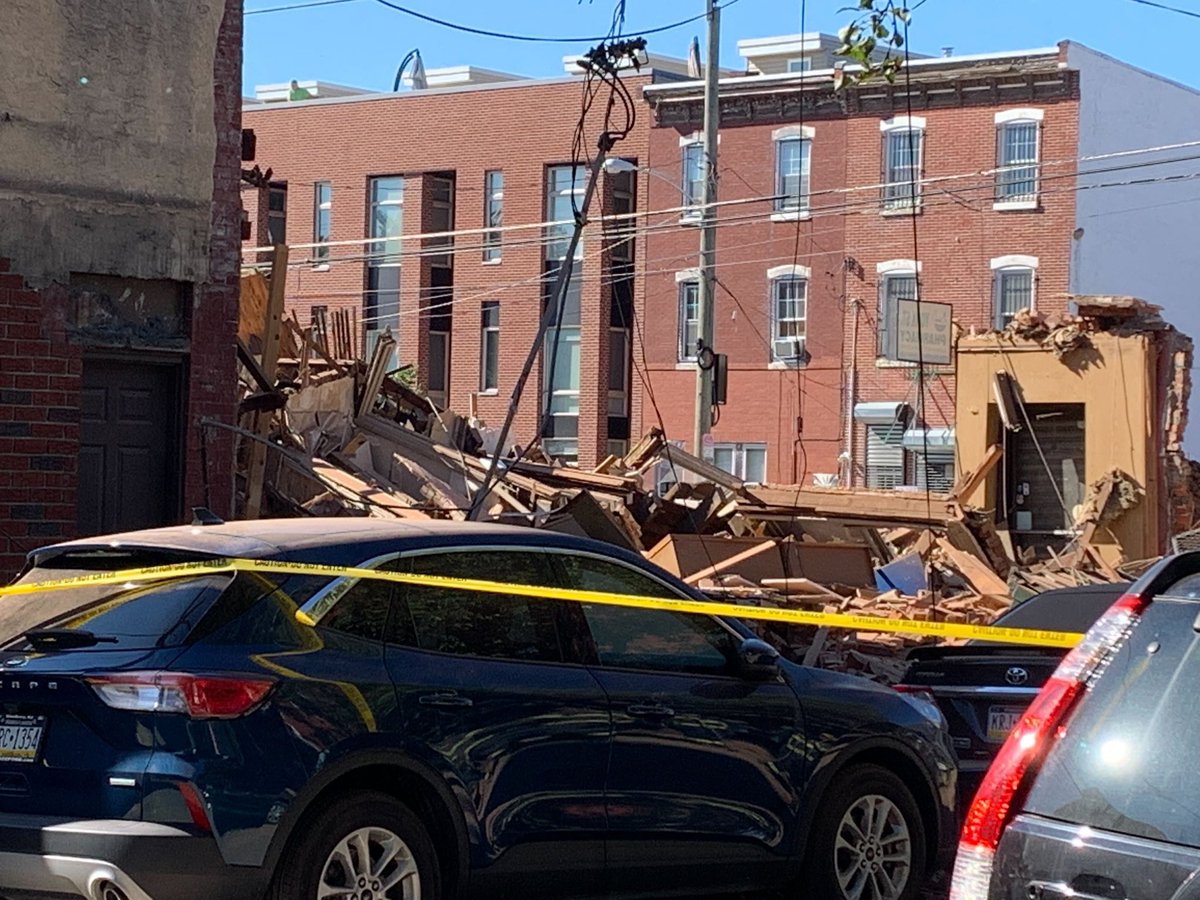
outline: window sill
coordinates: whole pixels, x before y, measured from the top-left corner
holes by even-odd
[[[805,221],[812,219],[811,211],[807,209],[801,210],[784,210],[773,213],[770,218],[773,222]]]
[[[698,214],[684,214],[679,219],[679,226],[696,227],[702,225],[702,216]]]
[[[768,370],[776,371],[797,370],[804,367],[804,363],[799,360],[787,361],[773,360],[767,366]]]
[[[915,208],[911,206],[890,208],[882,208],[879,214],[883,217],[911,217],[914,213],[914,208],[916,214],[921,214],[923,210],[922,205],[918,204]]]
[[[486,397],[491,397],[500,395],[498,389],[485,389],[477,392],[477,396]]]
[[[906,369],[916,368],[918,364],[913,362],[896,360],[884,357],[878,357],[875,361],[876,368],[885,369],[891,368]]]
[[[484,259],[481,264],[487,266],[496,266],[502,263],[502,258],[496,258],[494,259]]]
[[[1040,203],[1038,199],[1028,200],[995,201],[992,207],[994,211],[1007,211],[1036,210],[1040,208]]]
[[[676,370],[693,371],[697,369],[697,364],[694,359],[690,360],[677,361],[674,367]]]
[[[313,264],[310,271],[317,272],[327,272],[331,270],[331,265],[327,262]]]

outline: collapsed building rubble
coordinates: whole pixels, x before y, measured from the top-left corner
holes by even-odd
[[[747,605],[865,613],[886,618],[986,624],[1013,604],[1043,590],[1131,578],[1143,564],[1115,565],[1093,549],[1090,538],[1143,501],[1142,490],[1130,476],[1116,468],[1091,484],[1085,501],[1075,510],[1076,538],[1064,549],[1036,553],[1014,547],[989,511],[969,502],[1003,461],[1003,447],[994,444],[945,494],[789,485],[751,485],[668,442],[661,430],[651,429],[621,457],[611,456],[591,471],[559,464],[537,451],[495,447],[496,433],[480,421],[437,406],[412,385],[408,369],[388,370],[394,341],[385,333],[368,360],[345,356],[350,344],[343,329],[305,329],[281,316],[274,328],[268,293],[259,275],[249,275],[242,289],[264,301],[243,305],[243,380],[239,500],[244,515],[325,516],[465,520],[472,517],[587,536],[638,552],[711,596]],[[819,627],[758,623],[762,634],[790,658],[891,682],[903,672],[903,652],[929,638],[883,632],[850,632]],[[1057,350],[1091,340],[1077,322],[1060,342],[1061,328],[1026,314],[1010,328]],[[670,487],[660,494],[648,487],[660,467],[671,469]],[[499,452],[502,478],[487,482],[491,454]]]

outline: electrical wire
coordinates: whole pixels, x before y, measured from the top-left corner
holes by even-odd
[[[610,40],[613,32],[603,36],[575,36],[569,37],[524,35],[497,31],[470,26],[452,22],[429,15],[388,0],[375,0],[381,5],[418,19],[457,31],[498,39],[537,43],[592,43]],[[704,13],[672,23],[648,29],[641,29],[636,32],[643,36],[661,33],[679,28],[704,18]],[[729,0],[723,6],[732,6],[740,0]]]
[[[310,0],[310,2],[304,2],[268,8],[249,10],[244,10],[243,16],[249,16],[270,13],[305,9],[317,7],[337,5],[353,2],[357,2],[357,0]]]
[[[1200,19],[1200,12],[1195,11],[1160,3],[1153,0],[1131,0],[1134,2],[1146,6],[1175,13],[1194,18]]]

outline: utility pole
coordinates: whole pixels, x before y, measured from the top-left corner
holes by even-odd
[[[693,451],[696,456],[704,458],[704,439],[711,432],[713,400],[713,369],[716,362],[713,349],[716,246],[716,211],[713,205],[717,199],[717,172],[719,113],[718,93],[720,9],[713,0],[707,0],[708,46],[705,67],[703,155],[704,177],[700,231],[700,267],[698,324],[697,373]]]

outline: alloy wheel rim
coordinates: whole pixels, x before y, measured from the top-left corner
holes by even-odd
[[[387,828],[367,827],[352,832],[336,844],[322,868],[315,900],[421,900],[419,872],[411,850],[401,838]]]
[[[882,795],[868,795],[859,798],[846,812],[838,826],[834,849],[834,864],[838,883],[844,900],[899,900],[911,875],[912,855],[912,842],[905,816],[892,801]]]

